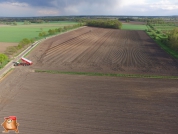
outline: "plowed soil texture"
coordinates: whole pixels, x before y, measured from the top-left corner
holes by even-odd
[[[177,65],[176,60],[173,59],[163,51],[142,31],[127,31],[86,27],[47,40],[35,48],[27,57],[34,62],[32,66],[18,66],[0,81],[0,120],[3,124],[4,117],[13,116],[17,116],[17,121],[20,125],[18,128],[20,133],[31,134],[42,134],[46,133],[51,134],[177,134],[178,130],[178,88],[177,79],[132,78],[120,77],[96,76],[76,75],[43,73],[35,72],[36,69],[41,70],[76,71],[111,73],[141,73],[160,75],[169,75],[178,73],[176,69]],[[0,127],[0,131],[4,131],[3,127]],[[10,133],[15,133],[12,129]]]
[[[39,45],[35,50],[30,58],[35,62],[34,68],[39,68],[45,70],[75,71],[76,72],[92,72],[111,73],[134,74],[140,74],[163,75],[174,75],[178,76],[178,61],[172,58],[157,45],[144,31],[138,31],[116,30],[111,29],[95,28],[87,27],[82,29],[81,29],[47,40]]]

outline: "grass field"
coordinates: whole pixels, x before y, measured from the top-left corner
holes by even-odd
[[[156,29],[164,32],[165,31],[169,31],[174,29],[175,27],[176,29],[176,26],[162,25],[154,25],[153,27]]]
[[[62,21],[60,22],[54,22],[39,24],[33,24],[33,23],[29,25],[25,25],[22,23],[21,22],[17,23],[17,26],[8,25],[2,26],[0,26],[0,35],[1,39],[0,37],[0,42],[14,42],[18,43],[19,42],[24,38],[29,38],[27,39],[38,37],[40,31],[41,32],[42,30],[47,32],[49,29],[53,29],[65,26],[77,24],[76,22]]]
[[[123,30],[143,30],[147,29],[146,25],[142,25],[128,24],[123,24],[122,27]]]

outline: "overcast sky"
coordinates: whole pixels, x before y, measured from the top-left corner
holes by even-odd
[[[41,16],[54,16],[75,15],[119,15],[152,16],[159,16],[174,15],[178,15],[178,0],[0,0],[0,16],[3,17],[20,17]]]

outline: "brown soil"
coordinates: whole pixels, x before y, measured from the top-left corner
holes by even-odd
[[[111,29],[95,28],[88,27],[79,30],[50,39],[40,44],[37,49],[33,52],[29,58],[35,61],[34,68],[39,68],[45,70],[75,71],[86,72],[118,73],[142,74],[167,75],[178,75],[178,63],[162,50],[144,31],[140,31],[116,30]]]
[[[149,70],[154,70],[151,66],[160,67],[165,70],[165,74],[171,74],[174,68],[166,69],[166,67],[176,67],[176,62],[166,54],[142,31],[131,32],[118,30],[91,28],[89,27],[58,36],[42,43],[27,57],[35,63],[31,66],[20,66],[15,68],[13,72],[0,81],[0,118],[3,123],[4,117],[11,116],[17,116],[17,120],[20,124],[19,129],[20,133],[40,134],[44,133],[53,134],[132,134],[148,134],[152,133],[157,134],[177,134],[178,130],[178,87],[177,80],[161,79],[128,78],[108,77],[71,75],[58,74],[36,73],[33,70],[37,68],[41,70],[51,69],[69,71],[77,70],[82,71],[112,72],[133,73],[144,73],[140,68],[146,68],[145,65],[150,67],[146,73],[154,73]],[[164,67],[158,63],[165,63]],[[161,74],[161,69],[160,72],[155,72],[155,74]],[[119,71],[118,65],[122,65]],[[111,66],[114,62],[116,66]],[[4,131],[2,126],[0,131]]]
[[[59,133],[64,134],[112,134],[128,133],[139,134],[147,133],[162,134],[177,134],[178,128],[177,129],[178,121],[178,89],[177,80],[154,79],[126,78],[87,76],[67,75],[57,74],[35,73],[27,67],[19,67],[10,75],[0,83],[1,90],[0,91],[1,96],[0,99],[0,117],[3,123],[3,118],[12,115],[17,116],[18,121],[20,124],[19,129],[20,133],[31,133],[40,134],[44,133],[55,134]]]
[[[19,44],[17,43],[10,43],[0,42],[0,53],[4,53],[7,47],[12,46],[17,46]]]

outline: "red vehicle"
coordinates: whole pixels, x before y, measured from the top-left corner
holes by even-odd
[[[23,57],[21,59],[23,62],[24,63],[31,65],[32,65],[32,61],[29,60]]]
[[[33,64],[32,61],[29,60],[23,57],[21,59],[22,62],[21,63],[19,62],[14,62],[14,66],[20,66],[20,65],[24,66],[28,66]]]

